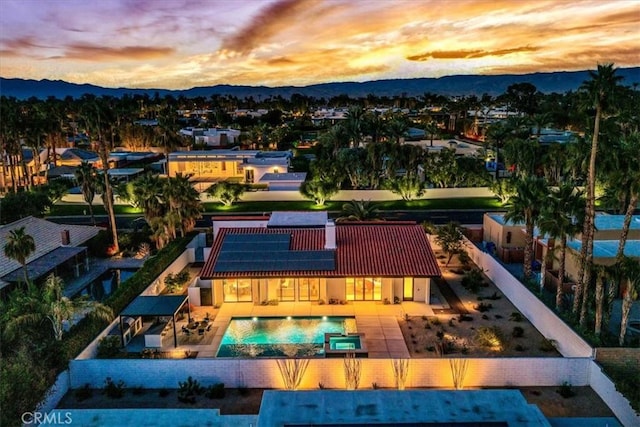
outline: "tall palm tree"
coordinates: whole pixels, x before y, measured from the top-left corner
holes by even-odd
[[[193,229],[195,225],[195,220],[201,217],[201,207],[198,193],[191,184],[190,180],[190,175],[183,175],[179,173],[175,177],[169,178],[165,181],[164,190],[164,197],[170,214],[175,217],[181,236]]]
[[[556,292],[556,308],[559,312],[562,307],[562,296],[563,298],[562,286],[565,274],[567,238],[572,237],[580,231],[582,225],[584,201],[583,194],[575,188],[572,183],[566,182],[556,189],[552,189],[541,210],[538,225],[542,233],[547,234],[555,240],[560,238],[559,255],[558,286]]]
[[[351,200],[351,201],[343,204],[341,216],[338,219],[338,221],[363,221],[376,220],[380,218],[380,212],[375,205],[372,204],[370,200],[359,200],[361,201]]]
[[[26,261],[33,252],[35,252],[36,247],[33,237],[25,232],[25,228],[24,226],[10,231],[6,242],[4,246],[4,252],[7,257],[16,261],[22,265],[24,276],[25,284],[29,284],[29,278]]]
[[[596,72],[590,70],[590,80],[584,82],[580,89],[586,95],[589,108],[595,108],[595,115],[593,128],[587,180],[587,188],[584,225],[583,230],[583,239],[581,251],[581,260],[574,300],[573,311],[576,315],[583,299],[583,290],[591,281],[591,266],[593,259],[593,239],[595,215],[595,197],[596,163],[600,130],[600,123],[604,113],[608,111],[619,87],[618,83],[622,80],[621,76],[615,74],[617,70],[612,63],[607,64],[598,64]],[[581,327],[586,323],[586,317],[581,314],[580,319]]]
[[[509,199],[506,213],[504,217],[506,221],[517,223],[523,222],[525,225],[525,240],[524,263],[523,267],[525,279],[529,279],[532,274],[533,248],[533,234],[542,203],[548,192],[546,183],[543,179],[532,176],[528,176],[516,182],[516,187],[517,193]]]
[[[80,187],[84,200],[88,205],[91,218],[93,225],[96,224],[93,207],[93,201],[96,194],[98,177],[96,171],[92,165],[87,162],[82,162],[80,166],[78,166],[74,172],[75,177]]]
[[[82,98],[84,108],[82,114],[87,129],[91,134],[92,140],[98,144],[98,151],[102,165],[104,185],[104,194],[105,208],[109,218],[112,246],[114,253],[118,253],[119,249],[117,225],[115,215],[113,193],[108,171],[109,170],[108,153],[106,135],[111,131],[111,127],[108,122],[108,112],[107,107],[103,101],[88,95]]]
[[[619,346],[625,345],[624,344],[630,311],[634,300],[638,299],[638,295],[640,294],[640,264],[634,259],[625,257],[621,265],[626,279],[626,288],[623,295],[622,308],[621,325],[619,337]]]
[[[44,287],[40,290],[32,288],[26,295],[30,301],[25,301],[31,308],[23,313],[13,317],[7,322],[4,331],[8,339],[13,337],[22,326],[29,325],[37,325],[46,320],[51,323],[55,341],[61,341],[63,337],[64,324],[73,318],[76,314],[85,313],[89,316],[111,321],[113,314],[110,308],[99,303],[82,299],[72,300],[63,295],[64,285],[63,280],[52,274],[46,280]]]
[[[364,111],[362,107],[358,106],[351,106],[346,114],[346,122],[345,127],[348,133],[351,148],[355,147],[359,145],[362,139],[363,127],[364,115]]]

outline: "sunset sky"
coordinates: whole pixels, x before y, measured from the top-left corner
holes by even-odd
[[[334,81],[361,81],[391,78],[433,77],[457,74],[495,74],[592,69],[600,62],[613,62],[620,67],[640,66],[640,0],[553,1],[477,0],[198,0],[0,0],[0,76],[9,78],[54,79],[112,87],[181,89],[219,84],[263,85],[269,86],[304,85]]]

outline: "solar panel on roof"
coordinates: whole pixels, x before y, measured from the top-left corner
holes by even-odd
[[[320,270],[325,271],[330,271],[335,269],[335,257],[333,251],[282,251],[278,252],[252,252],[250,257],[239,258],[237,253],[220,253],[218,258],[214,267],[214,272],[225,272],[240,271],[244,272],[291,271]]]
[[[258,250],[271,251],[281,251],[289,249],[291,236],[288,234],[232,234],[230,235],[226,235],[221,246],[221,252],[253,252]]]

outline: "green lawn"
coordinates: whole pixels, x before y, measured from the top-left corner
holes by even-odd
[[[494,210],[503,207],[496,198],[454,198],[452,199],[424,199],[412,201],[396,201],[372,202],[375,206],[384,211],[393,210],[430,210],[451,209],[455,210],[476,209]],[[230,207],[224,206],[220,203],[203,203],[204,212],[211,213],[233,213],[287,211],[312,211],[316,210],[341,211],[344,202],[334,201],[327,202],[323,207],[317,207],[312,201],[260,201],[258,202],[239,202]],[[87,205],[83,204],[59,203],[52,208],[48,216],[88,215]],[[125,205],[115,205],[115,214],[142,214],[141,210]],[[105,209],[102,205],[94,206],[94,215],[106,215]]]

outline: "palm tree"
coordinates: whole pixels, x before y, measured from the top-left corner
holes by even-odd
[[[4,246],[4,252],[7,257],[16,261],[22,265],[23,269],[25,284],[30,283],[29,279],[26,261],[33,252],[35,252],[36,246],[33,237],[25,232],[25,226],[10,231],[7,240]]]
[[[357,200],[350,200],[352,201],[342,204],[342,214],[338,219],[338,221],[363,221],[376,220],[380,218],[380,212],[375,205],[372,204],[370,200],[364,201],[366,200],[355,201]]]
[[[104,194],[105,208],[109,218],[112,246],[114,253],[119,252],[119,248],[117,226],[115,215],[113,193],[108,171],[109,170],[108,153],[106,135],[111,129],[107,121],[108,108],[103,101],[91,96],[87,95],[84,100],[84,110],[82,114],[87,128],[91,132],[92,138],[98,145],[98,151],[102,165],[104,185]]]
[[[356,147],[360,144],[362,137],[363,126],[364,112],[363,108],[359,106],[354,106],[349,108],[346,114],[346,122],[345,127],[349,136],[350,144],[350,148]]]
[[[29,310],[8,320],[5,326],[5,334],[10,340],[24,325],[36,325],[47,319],[51,323],[55,340],[62,341],[65,323],[73,319],[75,315],[86,312],[88,316],[111,321],[113,314],[110,308],[99,303],[82,299],[72,300],[63,295],[64,283],[59,277],[52,274],[47,277],[43,290],[38,291],[34,285],[27,294]]]
[[[166,200],[169,211],[169,215],[173,215],[176,218],[179,231],[181,236],[193,229],[195,225],[195,220],[201,217],[200,213],[201,209],[198,192],[192,186],[190,180],[190,175],[183,175],[179,173],[174,177],[168,178],[164,186],[164,197]]]
[[[435,121],[428,121],[424,126],[424,130],[429,134],[430,140],[430,145],[432,148],[433,144],[433,140],[438,131],[438,129],[437,125]]]
[[[82,162],[80,166],[77,167],[74,173],[76,179],[79,184],[84,200],[88,205],[91,219],[94,226],[96,223],[93,208],[93,201],[96,193],[98,177],[95,170],[92,165],[86,162]]]
[[[627,286],[623,295],[623,298],[621,310],[622,310],[621,325],[619,337],[619,346],[625,345],[624,344],[630,311],[634,300],[638,299],[638,295],[640,292],[640,263],[636,260],[631,258],[625,257],[622,263],[622,269],[627,280]]]
[[[566,182],[556,189],[552,190],[542,208],[540,214],[538,225],[542,233],[547,234],[555,240],[560,238],[559,255],[558,286],[556,292],[556,310],[561,311],[563,291],[562,290],[565,273],[567,239],[579,232],[582,225],[582,221],[584,201],[582,193],[575,188],[573,184]]]
[[[545,180],[532,176],[528,176],[516,182],[517,193],[509,199],[508,210],[504,217],[506,221],[510,221],[514,223],[524,222],[525,226],[525,230],[524,273],[525,279],[529,279],[532,274],[533,248],[533,237],[534,229],[544,197],[548,192]]]
[[[607,64],[598,64],[596,72],[590,71],[590,80],[584,82],[580,90],[586,94],[589,108],[595,108],[595,114],[587,180],[587,190],[585,212],[585,220],[583,230],[583,238],[581,252],[581,260],[574,300],[573,313],[577,313],[583,298],[583,288],[587,286],[591,279],[591,267],[593,256],[593,239],[595,212],[595,197],[596,161],[600,129],[600,124],[603,114],[607,112],[618,89],[618,82],[622,80],[621,76],[616,75],[616,70],[612,63]],[[583,327],[587,318],[581,314],[586,313],[586,304],[580,315],[580,323]]]

